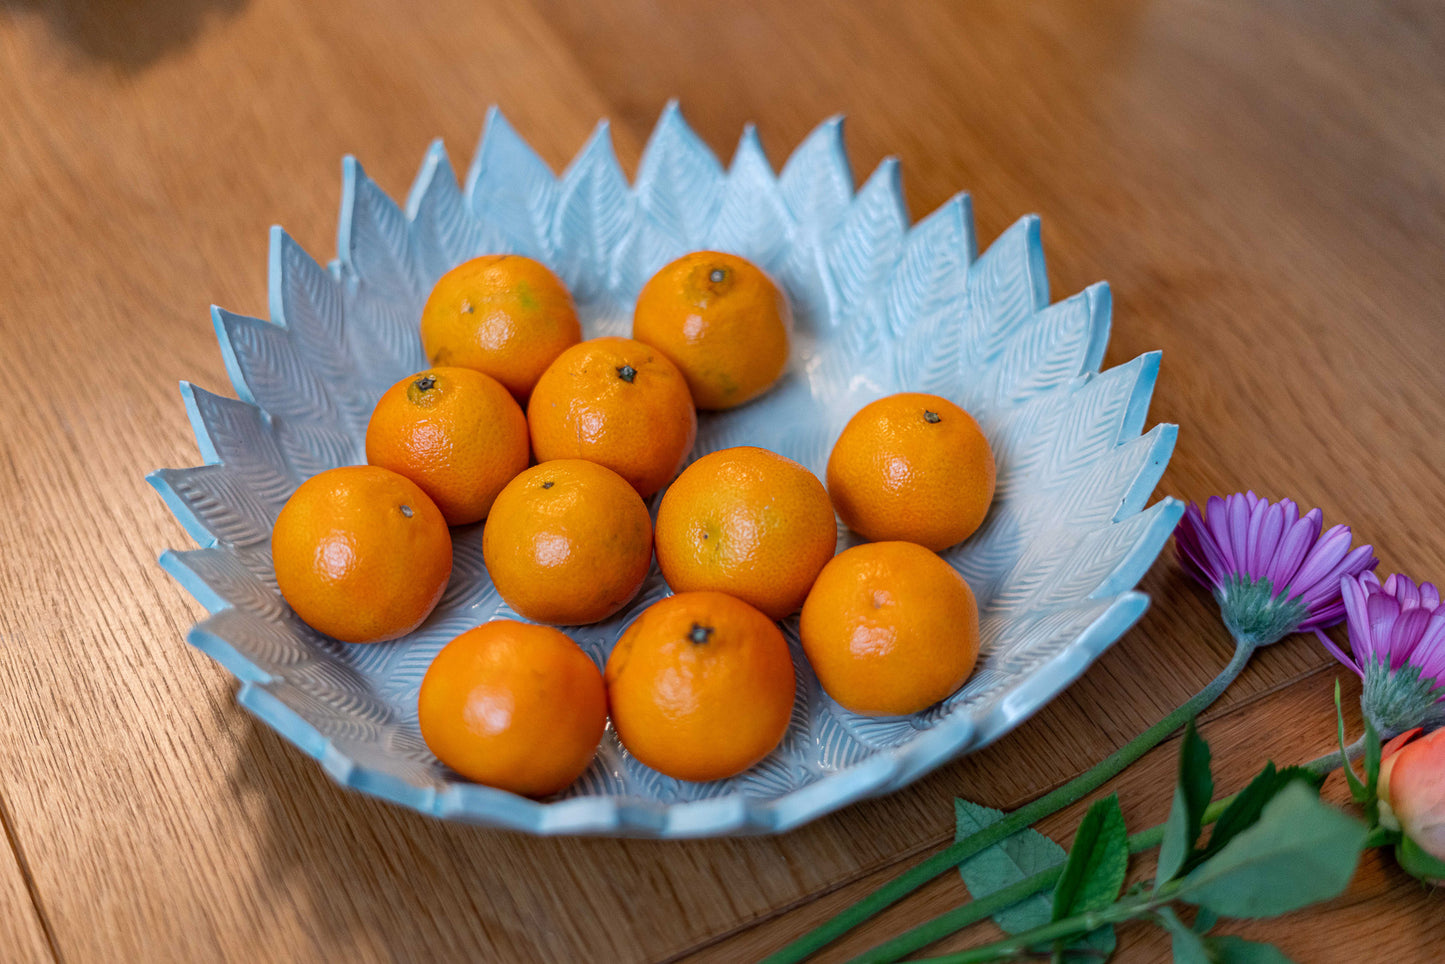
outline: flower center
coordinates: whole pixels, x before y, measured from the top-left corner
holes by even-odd
[[[1383,659],[1366,665],[1361,707],[1382,738],[1388,739],[1417,726],[1433,727],[1445,723],[1445,693],[1438,688],[1443,682],[1432,677],[1423,677],[1420,668],[1408,663],[1392,671]]]
[[[1224,585],[1214,592],[1227,628],[1236,640],[1256,646],[1270,645],[1296,630],[1308,614],[1308,609],[1303,603],[1276,595],[1269,579],[1251,580],[1238,574],[1227,577]]]

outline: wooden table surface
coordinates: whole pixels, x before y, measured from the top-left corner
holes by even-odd
[[[1107,278],[1116,303],[1109,365],[1161,348],[1165,363],[1150,416],[1182,427],[1161,492],[1192,499],[1249,486],[1315,504],[1377,544],[1385,570],[1445,579],[1440,496],[1445,463],[1445,17],[1438,3],[1283,0],[770,3],[328,0],[8,0],[0,5],[0,810],[0,958],[7,961],[318,960],[748,960],[782,944],[952,835],[952,795],[1010,808],[1069,778],[1174,706],[1216,672],[1230,651],[1209,602],[1165,555],[1142,585],[1156,602],[1145,620],[1061,697],[1009,738],[885,799],[858,805],[781,837],[680,843],[532,838],[442,823],[336,788],[311,761],[234,706],[234,680],[182,641],[201,609],[155,565],[157,552],[188,540],[141,477],[149,469],[198,461],[176,382],[229,392],[207,305],[264,316],[267,226],[279,221],[319,259],[333,253],[341,155],[352,151],[393,195],[402,197],[431,137],[442,136],[463,164],[492,102],[557,168],[605,115],[629,171],[664,101],[676,95],[696,130],[725,157],[751,120],[776,164],[825,116],[843,111],[856,173],[896,153],[915,218],[967,188],[985,244],[1023,213],[1040,213],[1055,297]],[[1314,641],[1298,637],[1263,652],[1208,718],[1223,787],[1236,785],[1268,758],[1298,762],[1329,749],[1334,666]],[[1304,914],[1242,928],[1305,961],[1437,961],[1445,934],[1445,894],[1428,892],[1374,854],[1344,897]],[[1174,748],[1167,743],[1118,782],[1132,826],[1165,814]],[[862,948],[965,898],[949,874],[825,957]],[[1124,928],[1121,960],[1158,960],[1168,951],[1157,931]],[[1045,825],[1065,839],[1082,812],[1076,807]]]

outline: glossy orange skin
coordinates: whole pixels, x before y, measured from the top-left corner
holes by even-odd
[[[663,267],[642,289],[635,306],[632,337],[657,348],[677,365],[685,376],[697,407],[718,411],[740,405],[763,393],[776,382],[785,368],[789,354],[790,309],[785,295],[762,270],[741,257],[710,250],[688,254]]]
[[[872,541],[897,540],[913,542],[938,551],[969,537],[983,522],[995,491],[996,471],[992,450],[977,423],[965,410],[937,395],[901,392],[866,405],[850,420],[832,450],[826,470],[827,488],[839,517],[856,532]]]
[[[568,637],[554,628],[498,619],[459,635],[438,653],[423,679],[418,700],[418,720],[423,738],[437,758],[469,780],[534,798],[563,790],[587,769],[596,751],[606,725],[606,695],[601,674],[590,658]]]
[[[524,405],[541,372],[563,351],[581,340],[581,327],[571,296],[561,281],[543,263],[518,255],[484,255],[457,266],[439,280],[428,297],[419,323],[423,349],[432,365],[473,368],[497,379]]]
[[[664,487],[682,466],[696,438],[697,417],[687,385],[678,369],[655,349],[630,339],[607,337],[583,342],[562,353],[537,382],[527,411],[533,451],[539,463],[555,459],[584,459],[606,466],[624,477],[644,499]]]
[[[637,594],[649,570],[652,557],[652,524],[647,508],[633,488],[612,470],[584,460],[557,460],[536,465],[516,476],[497,497],[483,531],[483,559],[499,595],[518,613],[530,620],[563,625],[596,623],[618,611]]]
[[[436,367],[401,380],[384,393],[373,412],[366,433],[367,462],[390,469],[411,479],[434,500],[449,525],[470,524],[484,519],[501,488],[529,464],[529,441],[525,416],[510,392],[493,378],[471,369]]]
[[[301,619],[313,628],[346,643],[369,643],[395,639],[417,629],[440,600],[452,568],[452,544],[444,516],[428,496],[410,480],[387,469],[370,465],[341,467],[323,472],[304,482],[286,503],[274,524],[271,547],[279,591]]]
[[[821,568],[834,556],[837,534],[836,518],[824,487],[813,474],[797,462],[761,448],[746,446],[712,452],[691,464],[666,490],[659,509],[654,540],[662,573],[674,591],[714,590],[729,593],[777,620],[799,610]]]
[[[902,715],[918,712],[954,693],[971,674],[979,653],[979,615],[974,595],[965,580],[938,555],[913,543],[883,542],[856,546],[837,555],[822,571],[803,607],[799,635],[805,652],[825,691],[844,708],[866,715]]]
[[[740,773],[763,759],[782,739],[790,720],[794,698],[794,670],[785,639],[775,623],[758,610],[730,596],[713,592],[692,592],[666,597],[648,608],[624,632],[607,661],[605,672],[610,714],[620,741],[640,762],[668,776],[689,781],[716,781]]]

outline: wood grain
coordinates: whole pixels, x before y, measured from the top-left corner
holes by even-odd
[[[889,151],[901,156],[910,206],[921,216],[961,188],[972,190],[982,241],[1030,210],[1042,215],[1055,297],[1107,277],[1116,295],[1110,365],[1159,347],[1166,357],[1152,415],[1184,427],[1162,490],[1191,498],[1248,485],[1318,504],[1379,544],[1386,568],[1445,575],[1436,496],[1445,465],[1438,359],[1445,354],[1445,132],[1444,17],[1434,4],[1251,0],[839,3],[482,2],[143,0],[124,5],[6,0],[0,17],[0,419],[0,761],[0,795],[39,910],[0,852],[0,937],[68,961],[354,959],[658,960],[694,951],[734,961],[774,945],[950,833],[953,794],[1009,807],[1078,772],[1176,704],[1217,671],[1228,651],[1208,601],[1166,559],[1143,583],[1156,602],[1143,624],[1017,734],[902,791],[777,838],[684,843],[544,840],[442,824],[336,789],[311,762],[235,708],[230,678],[181,642],[199,610],[153,563],[159,549],[187,542],[141,475],[197,459],[175,383],[227,388],[206,305],[265,314],[266,226],[279,221],[318,259],[332,254],[340,156],[351,151],[393,196],[402,196],[430,138],[441,135],[463,167],[488,104],[496,102],[549,162],[560,168],[605,114],[625,164],[633,165],[662,103],[675,94],[703,138],[727,157],[744,122],[756,121],[775,163],[828,113],[847,112],[854,169],[865,174]],[[1377,861],[1340,906],[1269,925],[1267,933],[1308,961],[1374,952],[1384,931],[1394,960],[1432,960],[1439,941],[1440,902]],[[1241,758],[1257,747],[1312,756],[1322,652],[1299,638],[1263,652],[1221,704],[1217,738]],[[1152,815],[1171,756],[1163,750],[1126,779],[1132,815]],[[944,881],[879,924],[869,941],[962,897]],[[1157,958],[1164,947],[1143,931],[1125,935],[1131,960]],[[1065,835],[1077,812],[1049,825]]]
[[[14,848],[7,815],[0,809],[0,821],[4,826],[3,845],[0,849],[0,948],[4,949],[5,958],[20,964],[24,962],[52,962],[54,957],[27,881],[25,871]]]
[[[1223,922],[1217,931],[1275,943],[1296,961],[1354,964],[1367,946],[1372,960],[1426,960],[1419,953],[1445,941],[1442,895],[1417,886],[1384,854],[1372,853],[1362,862],[1345,895],[1282,919],[1256,922]],[[1282,766],[1304,762],[1337,748],[1332,702],[1333,686],[1338,677],[1346,687],[1350,731],[1358,729],[1357,682],[1341,670],[1326,667],[1270,695],[1204,716],[1199,729],[1212,748],[1216,798],[1237,791],[1270,759]],[[1162,822],[1169,813],[1179,742],[1173,738],[1146,756],[1105,789],[1039,824],[1041,830],[1066,846],[1091,802],[1109,793],[1118,793],[1131,832]],[[686,956],[690,964],[760,959],[895,875],[902,866],[873,874],[795,911],[739,932]],[[949,874],[813,958],[820,964],[847,959],[968,900],[968,893],[957,874]],[[1168,935],[1149,925],[1130,924],[1120,930],[1119,964],[1168,959]],[[1003,934],[990,923],[931,946],[926,953],[941,954],[998,939]],[[1151,877],[1155,852],[1131,860],[1130,882]],[[1326,782],[1325,797],[1342,804],[1349,797],[1342,777],[1337,773]],[[1389,919],[1402,925],[1392,928],[1370,918],[1390,907]],[[936,842],[940,845],[952,839],[951,830]]]

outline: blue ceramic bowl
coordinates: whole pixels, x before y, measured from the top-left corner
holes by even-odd
[[[837,118],[818,127],[775,175],[750,128],[725,170],[670,105],[657,126],[630,188],[615,157],[605,123],[558,179],[494,109],[464,187],[459,188],[440,143],[430,150],[403,210],[347,158],[336,261],[322,268],[278,227],[270,237],[270,322],[213,309],[213,322],[237,399],[180,386],[205,465],[154,472],[149,479],[201,548],[163,553],[160,563],[210,611],[188,638],[242,680],[238,701],[346,785],[433,815],[537,833],[685,837],[784,831],[859,799],[895,790],[948,760],[1001,738],[1066,687],[1143,613],[1148,599],[1132,589],[1163,547],[1182,509],[1170,498],[1144,508],[1175,446],[1176,427],[1162,424],[1141,435],[1160,357],[1153,353],[1101,373],[1112,302],[1103,283],[1050,305],[1037,218],[1024,217],[978,256],[968,196],[959,195],[917,225],[909,225],[895,160],[886,160],[855,195]],[[443,271],[481,252],[516,252],[547,262],[574,292],[587,336],[629,333],[632,300],[653,271],[684,252],[707,248],[737,252],[766,268],[787,289],[797,320],[794,356],[781,384],[738,411],[702,416],[694,456],[744,443],[792,456],[821,476],[832,444],[850,415],[871,399],[902,390],[941,393],[975,413],[992,443],[999,467],[996,500],[981,531],[944,555],[971,583],[981,605],[983,655],[976,673],[954,697],[914,717],[877,719],[849,714],[823,693],[797,646],[796,617],[783,623],[796,657],[797,703],[784,742],[763,763],[732,779],[696,785],[661,776],[629,757],[609,730],[593,767],[561,796],[540,802],[464,781],[434,759],[418,734],[415,696],[436,650],[463,630],[512,613],[494,591],[481,559],[481,525],[454,530],[455,570],[443,601],[420,630],[394,644],[346,645],[317,634],[295,616],[278,593],[268,548],[272,522],[298,483],[323,469],[364,461],[363,434],[373,403],[390,384],[426,366],[416,331],[420,307]],[[612,620],[568,631],[600,665],[628,621],[669,591],[655,570],[637,599]],[[856,541],[841,529],[840,550]]]

